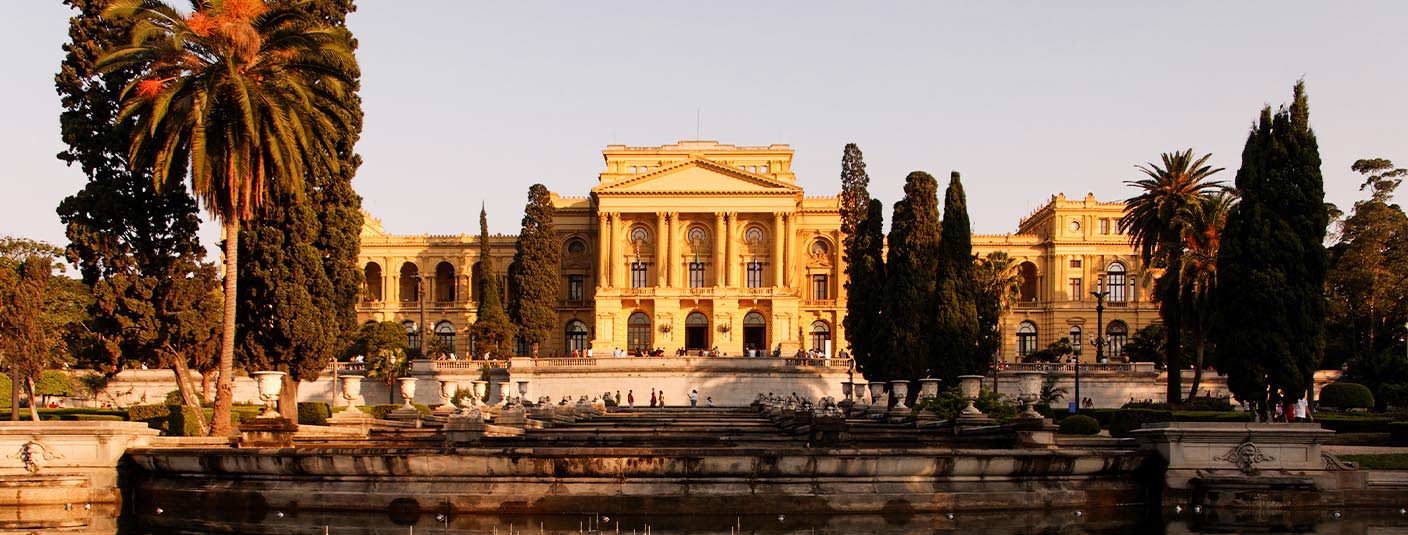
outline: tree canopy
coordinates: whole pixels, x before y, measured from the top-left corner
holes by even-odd
[[[515,246],[514,269],[509,272],[511,292],[509,315],[517,329],[518,337],[535,349],[541,344],[550,340],[557,327],[557,310],[561,265],[561,245],[553,223],[555,212],[550,193],[541,183],[530,186],[521,229]]]

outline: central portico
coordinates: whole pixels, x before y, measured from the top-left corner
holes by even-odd
[[[609,146],[603,151],[606,167],[592,191],[598,244],[592,349],[598,357],[617,348],[630,351],[658,349],[717,350],[739,356],[750,350],[769,352],[778,348],[789,355],[804,346],[834,353],[834,340],[842,338],[837,320],[843,311],[838,204],[836,197],[805,198],[791,170],[793,152],[788,146],[742,147],[709,141],[685,141],[656,147]]]

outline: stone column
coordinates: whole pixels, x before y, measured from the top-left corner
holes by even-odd
[[[734,247],[737,213],[727,213],[726,230],[720,237],[718,241],[721,247],[725,248],[725,258],[723,266],[725,286],[730,288],[736,284],[737,278],[734,273],[738,263],[736,258],[737,254]]]
[[[679,287],[684,285],[681,282],[680,272],[681,248],[678,235],[681,231],[678,212],[672,212],[668,214],[669,218],[667,225],[670,231],[669,248],[669,252],[667,257],[669,264],[669,287]]]
[[[620,238],[622,223],[620,213],[610,213],[611,222],[609,240],[611,247],[608,263],[613,287],[622,288],[626,287],[625,279],[626,267],[622,262],[625,257],[625,249]]]
[[[668,276],[673,262],[670,258],[670,247],[673,241],[673,233],[666,228],[666,214],[662,212],[656,212],[657,223],[656,228],[657,236],[656,243],[657,287],[663,288],[668,286]]]
[[[726,234],[724,228],[724,220],[725,214],[721,212],[715,212],[715,222],[713,230],[713,242],[712,246],[715,280],[715,286],[722,287],[726,287],[727,281],[725,274],[727,267],[724,254],[724,245],[723,241],[726,240]]]
[[[787,214],[783,224],[784,228],[783,239],[783,266],[784,280],[778,286],[789,286],[794,276],[793,271],[794,268],[792,258],[794,246],[793,239],[793,221],[795,214]]]
[[[771,233],[773,247],[772,262],[773,282],[772,286],[782,288],[783,265],[782,261],[783,253],[783,213],[774,211],[773,226]]]
[[[598,220],[598,241],[597,245],[598,253],[597,266],[596,264],[597,285],[600,287],[610,287],[609,262],[610,262],[608,254],[609,245],[609,236],[608,231],[609,225],[608,214],[600,212],[597,214]]]

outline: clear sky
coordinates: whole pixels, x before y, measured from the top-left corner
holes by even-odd
[[[962,171],[975,232],[1011,232],[1019,219],[1057,192],[1113,200],[1132,195],[1122,181],[1139,177],[1133,165],[1185,147],[1211,154],[1231,182],[1248,127],[1263,105],[1288,102],[1294,81],[1305,78],[1322,153],[1328,200],[1348,209],[1361,195],[1349,166],[1356,158],[1380,156],[1408,166],[1408,2],[1400,0],[1343,2],[1256,1],[1232,2],[501,2],[361,0],[349,24],[359,41],[367,124],[358,150],[366,160],[355,181],[367,209],[395,233],[475,233],[480,202],[489,206],[491,232],[517,232],[528,185],[538,181],[565,195],[585,195],[603,166],[600,150],[607,144],[656,145],[694,138],[699,109],[701,138],[746,145],[789,143],[796,151],[794,171],[810,195],[837,192],[841,149],[847,141],[860,144],[871,174],[871,194],[892,205],[909,170],[927,170],[945,181],[950,170]],[[5,106],[0,121],[0,232],[63,243],[63,228],[53,210],[60,200],[81,187],[83,176],[59,162],[58,101],[52,82],[66,39],[67,9],[54,0],[15,0],[0,24],[0,100]],[[217,235],[207,224],[207,243]]]

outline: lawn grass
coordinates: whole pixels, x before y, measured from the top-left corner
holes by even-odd
[[[1385,432],[1355,432],[1353,433],[1338,433],[1325,442],[1326,445],[1352,446],[1390,446],[1392,445],[1389,433]]]
[[[1339,459],[1358,463],[1361,469],[1374,470],[1408,470],[1408,453],[1394,453],[1392,454],[1371,454],[1337,455]]]

